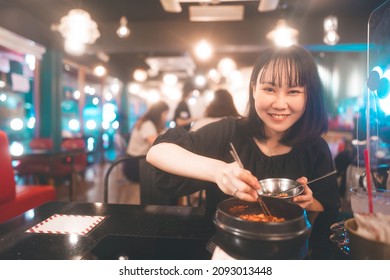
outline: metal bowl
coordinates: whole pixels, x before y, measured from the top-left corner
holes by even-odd
[[[264,179],[259,181],[260,185],[261,185],[262,189],[258,191],[258,194],[262,196],[268,196],[277,198],[282,199],[290,199],[301,194],[304,190],[304,186],[300,186],[299,182],[290,179],[284,178],[270,178]],[[296,188],[289,190],[287,190],[294,187]]]

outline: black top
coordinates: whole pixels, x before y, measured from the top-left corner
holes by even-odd
[[[245,168],[252,172],[259,180],[267,178],[281,177],[295,180],[303,176],[307,177],[309,181],[325,174],[333,170],[334,166],[330,151],[326,142],[323,138],[319,138],[310,145],[302,147],[294,147],[289,153],[270,157],[266,155],[261,151],[253,140],[246,132],[246,128],[241,120],[232,118],[227,118],[217,122],[213,123],[202,128],[195,132],[188,133],[179,128],[171,129],[157,138],[156,143],[165,142],[173,142],[195,153],[222,160],[231,163],[233,159],[230,154],[230,147],[229,142],[233,143]],[[173,175],[160,170],[156,170],[156,179],[160,189],[179,196],[186,195],[205,188],[214,189],[216,202],[218,202],[228,197],[213,183],[200,181]],[[337,181],[335,176],[331,176],[310,184],[314,197],[324,206],[325,210],[331,210],[338,209],[339,205],[339,197]]]
[[[183,100],[179,102],[179,103],[175,110],[174,115],[174,121],[177,122],[177,118],[180,118],[186,120],[191,118],[191,113],[187,103]],[[183,126],[186,130],[189,130],[191,128],[191,124],[190,124]]]
[[[310,181],[335,169],[327,141],[320,137],[309,145],[293,148],[289,153],[269,157],[261,151],[247,131],[243,121],[229,117],[205,126],[194,132],[187,132],[181,128],[170,129],[164,134],[159,136],[155,143],[166,142],[175,143],[195,153],[229,162],[233,162],[230,152],[230,142],[233,143],[245,168],[255,175],[259,180],[267,178],[281,177],[296,180],[304,175]],[[336,222],[339,209],[340,201],[336,176],[330,176],[310,184],[313,195],[323,206],[325,210],[318,215],[312,229],[309,243],[311,247],[311,258],[316,259],[327,258],[331,253],[331,245],[329,239],[330,232],[329,228],[332,223]],[[155,168],[156,184],[160,190],[170,195],[180,196],[187,195],[202,189],[206,189],[206,204],[209,210],[215,210],[218,203],[229,197],[220,190],[214,183],[176,176]]]

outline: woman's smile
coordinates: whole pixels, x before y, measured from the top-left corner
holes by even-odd
[[[284,120],[290,115],[288,114],[275,114],[269,113],[269,116],[271,116],[271,118],[279,121]]]

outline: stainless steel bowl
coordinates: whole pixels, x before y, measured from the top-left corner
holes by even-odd
[[[260,185],[261,185],[262,189],[258,191],[258,194],[262,196],[268,196],[277,198],[282,199],[290,199],[301,194],[305,188],[302,186],[298,186],[301,184],[296,181],[290,179],[284,178],[270,178],[264,179],[259,181]],[[295,187],[295,188],[290,190],[288,189]]]

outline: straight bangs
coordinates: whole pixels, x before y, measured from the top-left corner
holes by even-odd
[[[281,86],[285,84],[289,87],[303,87],[307,85],[307,77],[306,77],[303,64],[301,60],[294,57],[290,54],[285,54],[284,56],[276,57],[271,57],[268,63],[265,64],[260,73],[258,82],[263,83],[269,83],[273,85]]]

